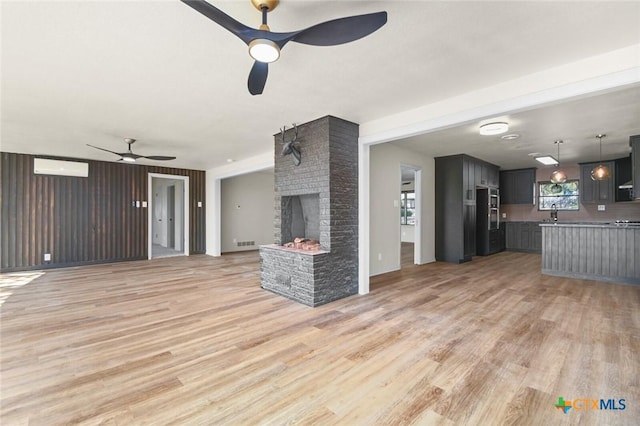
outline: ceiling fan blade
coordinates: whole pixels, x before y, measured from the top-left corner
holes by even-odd
[[[247,44],[253,39],[258,31],[241,23],[207,2],[203,0],[180,0],[184,3],[223,27],[240,38],[244,42]]]
[[[148,159],[153,160],[157,160],[162,161],[173,160],[177,158],[173,156],[144,156],[142,157]]]
[[[383,11],[375,13],[354,16],[337,19],[318,24],[303,30],[292,37],[289,41],[305,44],[319,46],[329,46],[342,44],[357,40],[370,34],[382,27],[387,21],[387,13]]]
[[[248,87],[250,94],[255,95],[262,94],[263,90],[265,86],[268,74],[268,63],[258,62],[260,61],[255,61],[253,66],[250,72],[248,80]]]
[[[122,156],[122,154],[117,152],[102,148],[88,144],[85,145],[107,152]]]

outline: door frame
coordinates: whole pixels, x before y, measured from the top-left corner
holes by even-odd
[[[414,186],[415,200],[416,222],[414,226],[414,264],[419,265],[421,264],[422,252],[422,202],[423,198],[422,189],[422,167],[405,163],[400,163],[400,192],[402,192],[402,169],[411,169],[414,173]],[[398,234],[400,237],[400,248],[399,246],[400,253],[399,258],[400,260],[399,269],[402,269],[401,252],[401,229]]]
[[[185,256],[189,256],[189,249],[190,245],[189,238],[189,208],[190,204],[189,187],[189,176],[174,175],[155,173],[148,173],[148,191],[147,195],[148,205],[147,211],[148,229],[148,259],[152,259],[153,235],[152,224],[153,226],[153,178],[173,180],[183,180],[183,204],[184,209],[183,214],[183,245],[184,243],[183,250]]]

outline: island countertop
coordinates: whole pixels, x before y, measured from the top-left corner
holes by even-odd
[[[632,223],[602,223],[551,222],[538,224],[542,230],[542,270],[544,274],[577,278],[633,284],[640,284],[640,224]]]
[[[586,227],[609,228],[625,228],[627,227],[636,228],[640,227],[640,223],[632,222],[634,223],[627,223],[605,222],[541,222],[538,226],[545,227],[553,227],[557,226],[568,227]]]

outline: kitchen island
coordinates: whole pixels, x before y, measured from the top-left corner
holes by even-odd
[[[592,223],[557,223],[543,223],[539,225],[542,229],[542,274],[632,284],[640,284],[640,224]]]

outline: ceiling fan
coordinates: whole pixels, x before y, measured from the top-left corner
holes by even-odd
[[[86,145],[94,148],[115,154],[121,157],[119,161],[134,162],[139,158],[144,158],[152,160],[157,160],[164,161],[177,159],[173,156],[145,156],[136,154],[132,152],[131,147],[133,143],[135,143],[136,139],[130,138],[125,138],[124,142],[128,144],[128,152],[120,153],[88,144]]]
[[[262,25],[257,29],[246,26],[207,2],[203,0],[180,0],[186,4],[231,32],[241,39],[249,48],[249,53],[255,61],[248,78],[248,90],[253,95],[262,94],[268,74],[268,63],[274,62],[279,58],[281,49],[290,41],[308,45],[323,46],[330,46],[342,44],[357,40],[372,33],[384,25],[387,21],[387,15],[385,11],[336,19],[321,23],[302,30],[284,33],[272,32],[267,24],[267,13],[273,10],[279,4],[279,0],[251,0],[252,4],[262,13]]]

